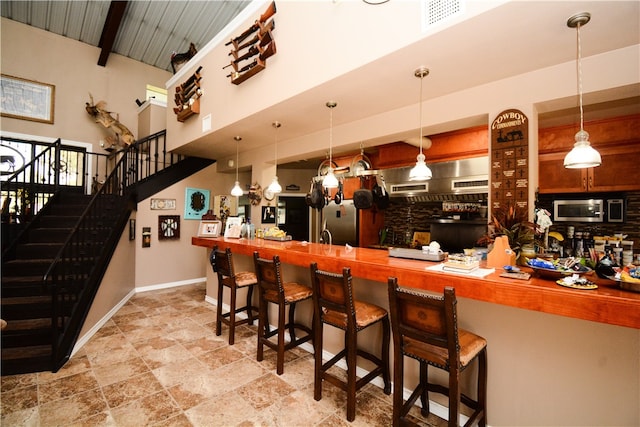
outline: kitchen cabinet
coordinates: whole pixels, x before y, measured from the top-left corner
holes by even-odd
[[[630,191],[640,190],[640,182],[638,170],[640,161],[640,115],[628,116],[585,123],[585,128],[590,134],[591,144],[601,153],[602,163],[599,167],[580,169],[566,169],[563,164],[564,158],[572,147],[576,130],[575,125],[544,129],[539,130],[539,190],[540,194],[561,193]]]

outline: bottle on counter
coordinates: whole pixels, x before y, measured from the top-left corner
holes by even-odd
[[[256,233],[255,229],[255,225],[251,223],[251,219],[249,217],[247,220],[247,226],[248,230],[247,231],[248,237],[250,240],[255,239]]]

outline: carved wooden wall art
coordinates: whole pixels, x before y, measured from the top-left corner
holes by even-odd
[[[266,59],[275,54],[276,50],[275,40],[272,33],[275,27],[275,22],[272,17],[276,12],[276,5],[273,1],[268,8],[255,23],[241,34],[228,42],[224,45],[232,45],[233,49],[227,54],[232,57],[229,64],[222,68],[232,67],[233,71],[226,76],[231,78],[231,83],[238,85],[259,72],[266,68]],[[255,33],[255,35],[247,41],[244,40]]]
[[[192,115],[200,113],[200,103],[199,99],[202,95],[202,90],[200,86],[202,65],[186,80],[186,81],[176,87],[175,102],[177,107],[173,109],[179,122],[183,122]]]

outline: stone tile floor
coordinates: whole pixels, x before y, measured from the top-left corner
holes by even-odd
[[[136,294],[82,347],[58,373],[47,372],[1,377],[1,426],[341,426],[391,426],[392,399],[371,383],[359,392],[356,419],[351,423],[346,421],[346,396],[342,391],[328,383],[324,384],[322,401],[313,400],[313,356],[304,349],[297,349],[287,352],[284,375],[275,374],[275,352],[265,347],[265,361],[258,363],[255,358],[256,347],[255,326],[243,326],[236,328],[236,344],[229,347],[226,326],[221,336],[215,336],[215,306],[205,302],[205,288],[202,284]],[[422,426],[447,426],[445,421],[431,414],[427,419],[420,417],[418,408],[414,408],[415,422]]]

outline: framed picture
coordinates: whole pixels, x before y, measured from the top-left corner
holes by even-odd
[[[222,223],[220,220],[202,220],[199,225],[198,232],[198,237],[218,237],[220,234]]]
[[[129,240],[135,240],[135,230],[136,220],[132,218],[130,219],[129,220]]]
[[[176,240],[180,238],[180,215],[160,215],[158,218],[158,240]]]
[[[174,199],[156,199],[152,198],[150,201],[150,209],[153,210],[175,210],[176,208],[176,200]]]
[[[262,209],[262,223],[271,224],[275,224],[276,222],[276,207],[274,206],[263,206]]]
[[[186,188],[185,198],[184,217],[186,219],[196,219],[200,220],[202,216],[209,210],[210,198],[210,192],[209,190],[193,188]]]
[[[242,218],[238,217],[227,217],[226,222],[224,237],[233,238],[240,238],[242,222]]]
[[[54,124],[54,108],[55,86],[50,84],[43,83],[2,74],[0,77],[0,95],[1,101],[0,112],[2,116],[7,117],[39,122],[50,124]]]

